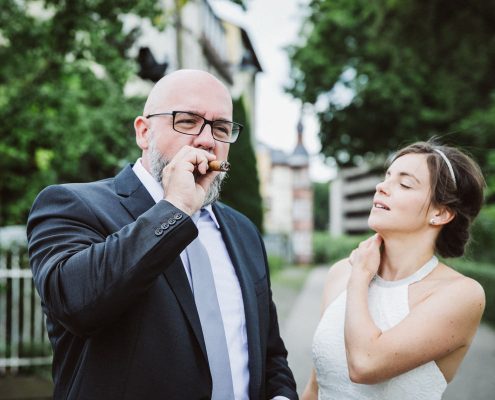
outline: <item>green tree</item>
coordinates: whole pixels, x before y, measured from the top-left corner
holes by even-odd
[[[263,217],[262,208],[262,201],[259,189],[259,180],[255,156],[251,140],[250,128],[242,98],[234,101],[234,112],[233,117],[234,121],[241,123],[244,127],[236,143],[230,145],[229,157],[232,167],[223,185],[221,197],[221,200],[244,214],[262,231],[262,221]]]
[[[43,10],[35,11],[35,6],[44,3],[31,1],[3,0],[0,16],[0,117],[2,123],[0,127],[0,224],[23,223],[34,197],[42,187],[54,182],[81,181],[100,178],[112,174],[121,162],[134,153],[135,145],[131,134],[133,117],[138,114],[143,100],[124,98],[123,87],[130,75],[136,73],[136,63],[128,58],[126,53],[136,36],[136,30],[124,34],[121,14],[129,13],[150,17],[159,15],[154,0],[45,0]]]
[[[328,231],[329,215],[329,183],[314,182],[313,185],[314,200],[313,201],[313,215],[314,229],[317,231]]]
[[[353,163],[356,157],[392,151],[405,144],[437,135],[445,142],[460,145],[470,151],[483,166],[487,175],[495,171],[488,161],[488,149],[495,149],[495,55],[495,2],[488,0],[473,2],[462,2],[447,0],[382,0],[370,2],[365,0],[311,0],[309,4],[309,13],[302,30],[301,41],[289,49],[292,66],[292,83],[288,90],[296,97],[307,103],[317,104],[322,151],[341,165]],[[336,96],[339,86],[348,88],[353,94],[352,100],[346,105]]]
[[[41,1],[24,0],[3,0],[0,16],[0,146],[0,225],[24,223],[31,204],[37,193],[48,184],[72,181],[89,181],[113,175],[122,165],[138,156],[138,150],[134,140],[132,121],[142,110],[144,98],[129,98],[124,95],[124,85],[137,71],[137,62],[130,58],[128,51],[140,33],[138,30],[123,31],[123,15],[132,14],[150,19],[157,27],[163,27],[178,15],[187,0],[175,0],[171,9],[164,10],[162,2],[155,0],[50,0]]]

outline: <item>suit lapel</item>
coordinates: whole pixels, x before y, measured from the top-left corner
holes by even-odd
[[[250,398],[257,398],[256,389],[261,386],[261,372],[262,366],[258,308],[255,287],[251,277],[247,269],[242,261],[244,258],[241,248],[239,247],[242,242],[242,236],[238,229],[237,223],[225,210],[224,206],[220,203],[213,203],[213,209],[220,226],[221,233],[240,283],[245,312],[247,337],[248,341],[249,370],[250,374]]]
[[[194,332],[206,360],[207,360],[206,349],[199,319],[192,292],[182,263],[180,257],[177,257],[173,264],[166,268],[164,274]],[[152,197],[133,171],[131,166],[127,165],[115,178],[115,191],[121,198],[121,204],[131,215],[135,219],[152,207],[155,203]]]
[[[173,264],[168,267],[165,271],[164,274],[180,305],[190,324],[197,339],[206,361],[208,359],[199,317],[192,292],[185,271],[184,266],[179,256]]]
[[[115,178],[115,191],[121,198],[121,203],[126,210],[131,214],[134,219],[136,219],[155,204],[154,200],[133,171],[131,165],[127,165]]]

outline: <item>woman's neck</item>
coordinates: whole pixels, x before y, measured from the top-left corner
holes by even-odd
[[[413,274],[423,266],[434,254],[434,246],[428,238],[422,237],[386,237],[385,235],[384,239],[380,265],[378,272],[379,276],[386,280],[399,280],[407,277]]]

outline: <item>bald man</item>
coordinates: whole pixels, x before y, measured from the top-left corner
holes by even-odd
[[[136,142],[142,151],[141,158],[112,178],[96,182],[49,186],[38,195],[31,210],[27,227],[31,268],[46,316],[48,332],[53,349],[54,399],[168,399],[192,400],[197,399],[297,399],[295,383],[286,359],[287,353],[280,337],[275,307],[272,301],[266,255],[261,235],[246,217],[217,201],[224,172],[213,171],[208,162],[227,160],[229,149],[243,128],[232,120],[232,100],[228,90],[217,78],[203,71],[181,69],[161,79],[150,92],[142,115],[135,119]]]

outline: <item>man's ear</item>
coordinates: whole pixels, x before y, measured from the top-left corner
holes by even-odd
[[[455,216],[455,212],[451,209],[448,207],[439,207],[441,208],[436,208],[434,212],[434,217],[432,218],[435,222],[434,226],[435,225],[445,225],[449,223]]]
[[[134,121],[134,125],[136,137],[136,142],[139,147],[143,150],[147,150],[149,146],[149,137],[150,131],[147,120],[142,116],[138,116]]]

